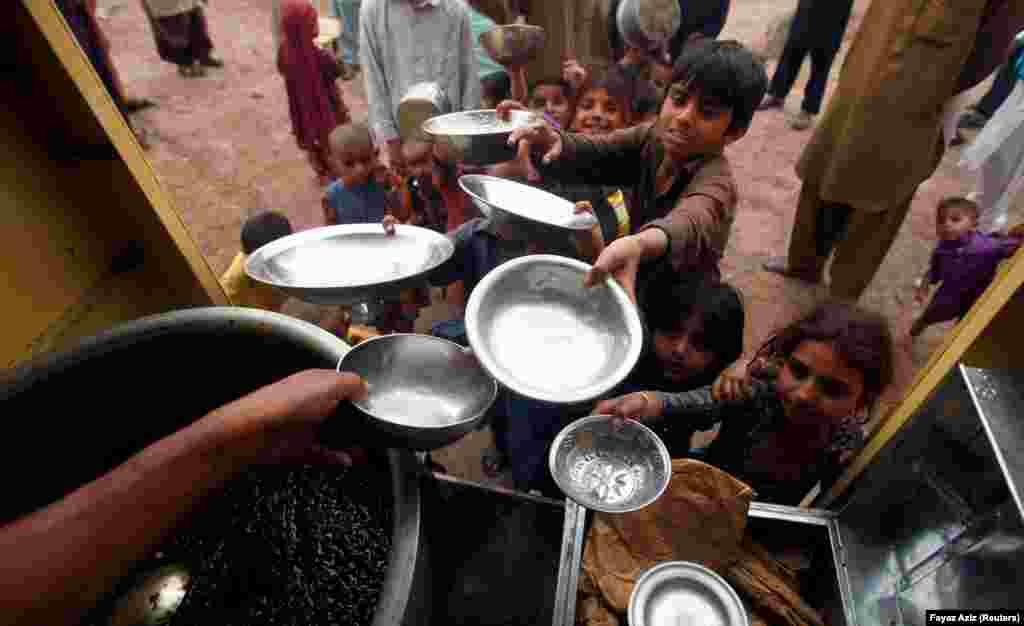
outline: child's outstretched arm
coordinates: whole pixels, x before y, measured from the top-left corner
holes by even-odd
[[[511,99],[516,101],[525,106],[528,106],[529,93],[525,64],[518,66],[509,66],[508,71],[511,81]]]
[[[573,241],[578,255],[588,263],[593,264],[605,247],[605,243],[602,231],[599,222],[588,230],[579,230],[573,231]],[[593,216],[593,207],[589,201],[582,201],[576,203],[574,211],[577,213],[589,213]]]

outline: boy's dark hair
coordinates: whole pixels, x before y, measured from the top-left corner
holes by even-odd
[[[742,355],[745,320],[744,304],[740,293],[732,286],[726,283],[709,284],[675,279],[670,281],[660,280],[648,289],[644,304],[644,308],[650,330],[654,332],[679,332],[694,314],[699,318],[705,345],[699,347],[716,355],[716,366],[723,369],[735,361]]]
[[[511,80],[507,73],[495,73],[481,78],[482,98],[488,98],[496,102],[500,102],[511,98]]]
[[[936,215],[937,219],[941,219],[948,210],[953,207],[958,207],[966,209],[976,221],[980,214],[980,208],[977,203],[963,196],[948,196],[941,200],[936,207]]]
[[[770,338],[760,349],[755,357],[789,357],[803,341],[816,341],[831,344],[848,366],[861,372],[864,380],[864,406],[870,409],[881,393],[891,383],[893,376],[893,341],[887,322],[882,316],[854,305],[837,302],[827,302],[818,305],[807,315],[789,325]]]
[[[248,218],[242,226],[241,235],[241,244],[244,254],[251,254],[266,244],[293,233],[292,225],[286,217],[279,213],[267,210],[259,212]]]
[[[757,106],[763,100],[768,84],[767,74],[763,65],[750,50],[737,41],[724,41],[705,38],[691,43],[683,48],[673,67],[671,84],[681,83],[690,85],[704,95],[712,98],[732,109],[733,116],[730,130],[741,130],[749,127]]]
[[[658,97],[658,91],[652,82],[648,80],[638,80],[634,86],[633,107],[632,106],[634,119],[645,116],[649,114],[657,111],[661,103]]]

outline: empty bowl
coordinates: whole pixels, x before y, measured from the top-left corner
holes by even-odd
[[[571,423],[558,434],[549,450],[549,467],[553,478],[565,495],[586,508],[609,513],[623,513],[640,509],[655,501],[665,491],[671,476],[671,459],[663,442],[653,431],[636,421],[626,419],[618,429],[613,424],[616,418],[609,416],[589,416]]]
[[[638,361],[643,341],[640,319],[636,308],[622,287],[610,277],[601,285],[587,289],[582,283],[591,266],[577,260],[555,255],[530,255],[508,261],[488,273],[473,290],[466,307],[465,320],[468,340],[483,367],[504,386],[521,395],[541,401],[570,404],[590,401],[610,391],[627,377]]]
[[[248,258],[245,270],[251,279],[274,286],[299,299],[316,304],[329,305],[350,304],[375,300],[384,295],[398,293],[401,289],[421,284],[429,273],[453,255],[453,243],[445,236],[425,228],[397,224],[394,235],[387,235],[380,224],[349,224],[310,229],[274,241],[260,248]]]
[[[682,561],[669,561],[657,565],[647,570],[636,583],[632,592],[628,608],[628,619],[630,626],[674,626],[680,624],[699,624],[703,626],[748,626],[749,622],[745,607],[734,589],[717,573],[697,563]]]
[[[517,220],[523,220],[570,230],[587,230],[597,224],[597,219],[591,212],[575,213],[575,204],[549,192],[529,185],[498,177],[472,174],[459,177],[459,185],[469,196],[484,215],[499,222],[513,222]]]
[[[455,112],[431,118],[422,124],[422,132],[446,148],[451,159],[474,165],[489,165],[511,160],[516,157],[516,149],[508,144],[508,138],[513,130],[520,128],[544,123],[543,118],[535,112],[520,110],[512,110],[508,120],[500,119],[494,109]]]
[[[510,24],[498,26],[481,34],[478,41],[492,59],[503,66],[521,65],[533,59],[544,46],[546,35],[544,29],[538,26],[523,24]]]
[[[417,450],[432,450],[452,443],[471,431],[483,418],[497,396],[497,384],[481,367],[471,352],[455,343],[432,336],[412,334],[391,334],[372,338],[359,343],[342,358],[338,366],[340,372],[355,372],[367,382],[369,392],[365,399],[351,403],[372,421],[375,428]]]

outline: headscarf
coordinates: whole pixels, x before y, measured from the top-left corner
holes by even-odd
[[[340,122],[328,95],[320,64],[320,54],[313,41],[319,32],[319,23],[316,9],[306,0],[285,0],[281,9],[281,22],[282,42],[278,51],[278,69],[285,79],[293,132],[300,147],[309,150],[325,143],[327,136]]]

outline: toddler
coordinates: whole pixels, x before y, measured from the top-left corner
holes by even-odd
[[[1013,254],[1021,244],[1021,239],[1011,236],[987,235],[977,231],[979,211],[977,204],[963,197],[951,197],[940,202],[936,211],[936,232],[939,242],[932,255],[927,273],[916,282],[915,299],[922,304],[927,297],[930,285],[939,283],[937,290],[923,313],[912,325],[910,336],[917,336],[929,325],[963,317],[994,279],[999,263]]]
[[[388,211],[388,175],[383,175],[384,180],[382,185],[381,165],[378,160],[378,150],[373,143],[367,124],[357,122],[336,128],[331,133],[328,140],[329,150],[328,163],[330,174],[337,179],[326,188],[323,200],[324,219],[326,225],[341,224],[379,223]]]
[[[286,217],[274,211],[259,211],[244,221],[241,232],[241,251],[234,258],[229,268],[220,278],[220,284],[233,305],[251,307],[274,311],[278,310],[284,303],[287,297],[284,293],[270,286],[252,279],[245,273],[245,263],[249,256],[264,245],[293,233],[292,225]]]
[[[315,9],[305,0],[285,0],[281,10],[281,23],[283,38],[277,53],[277,68],[285,80],[289,104],[289,112],[293,130],[298,146],[305,151],[321,185],[328,183],[329,167],[327,163],[328,135],[338,126],[350,122],[349,112],[336,81],[340,74],[338,63],[330,53],[317,47],[314,41],[319,31],[318,17]]]

